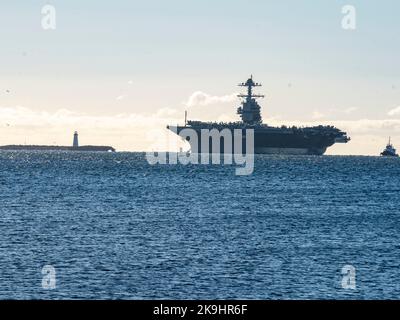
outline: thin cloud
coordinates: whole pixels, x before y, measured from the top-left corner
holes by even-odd
[[[352,107],[345,109],[343,112],[347,114],[350,114],[358,110],[358,108],[356,107]]]
[[[325,114],[322,113],[317,110],[315,110],[312,114],[312,118],[315,119],[320,119],[326,116],[325,115]]]
[[[398,107],[391,110],[387,113],[389,116],[393,116],[398,115],[400,114],[400,106],[398,106]]]
[[[144,127],[153,126],[164,126],[173,120],[175,124],[178,119],[176,110],[169,108],[163,108],[152,114],[144,115],[146,114],[125,113],[105,116],[91,115],[72,111],[65,109],[60,109],[54,112],[43,111],[39,111],[24,107],[18,106],[14,107],[0,107],[0,118],[3,123],[11,123],[15,126],[26,127],[46,127],[69,126],[73,126],[85,128],[106,128],[110,129],[115,128],[121,129],[126,128]]]
[[[115,100],[119,101],[124,99],[128,96],[126,95],[121,95],[115,98],[117,99]]]
[[[237,100],[237,95],[238,94],[234,93],[230,95],[219,96],[215,96],[205,93],[201,91],[196,91],[190,96],[185,104],[187,107],[206,106],[214,104],[223,103],[233,102]]]

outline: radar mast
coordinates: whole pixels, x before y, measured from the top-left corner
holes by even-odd
[[[238,97],[244,99],[242,102],[242,106],[237,109],[237,113],[241,116],[243,123],[250,125],[257,125],[262,123],[262,119],[260,110],[262,110],[258,103],[256,99],[260,98],[264,98],[265,95],[253,94],[253,87],[261,87],[262,85],[253,81],[253,77],[252,75],[245,83],[241,83],[237,86],[243,87],[247,87],[247,94],[239,94]]]

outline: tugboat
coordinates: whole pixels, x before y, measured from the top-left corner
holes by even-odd
[[[399,157],[399,156],[396,152],[396,150],[391,143],[391,140],[389,136],[389,141],[385,149],[381,154],[381,156],[392,157]]]

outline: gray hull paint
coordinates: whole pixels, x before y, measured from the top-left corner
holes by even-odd
[[[293,134],[281,133],[280,130],[270,133],[266,130],[255,130],[254,135],[254,154],[274,154],[297,155],[322,155],[326,152],[327,148],[335,143],[335,137],[323,137],[318,136],[310,138],[306,138],[300,134]],[[192,152],[197,153],[210,153],[214,152],[211,140],[209,140],[209,146],[207,150],[202,150],[202,141],[201,130],[200,128],[167,126],[170,130],[178,134],[185,129],[191,129],[195,131],[197,136],[196,143],[191,143],[190,139],[186,139],[191,145]],[[224,143],[220,141],[220,153],[225,153],[224,148]],[[242,150],[246,150],[246,143],[244,138],[242,141]],[[232,140],[231,145],[234,146],[234,141]]]
[[[255,148],[255,153],[258,154],[274,154],[293,155],[322,155],[326,152],[326,148],[317,149],[297,148],[270,148],[266,147],[268,148]]]

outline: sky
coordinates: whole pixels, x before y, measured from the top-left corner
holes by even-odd
[[[178,139],[166,130],[166,125],[183,123],[185,109],[192,120],[240,120],[235,113],[240,101],[234,96],[241,91],[237,84],[246,80],[252,73],[255,80],[264,84],[258,91],[267,96],[261,101],[263,121],[271,125],[294,124],[301,125],[332,124],[346,131],[352,139],[349,144],[337,144],[328,149],[328,154],[379,155],[390,136],[400,150],[400,18],[400,2],[395,0],[374,1],[370,0],[337,1],[333,0],[246,0],[151,0],[143,1],[129,0],[97,1],[57,0],[48,1],[30,0],[3,0],[0,5],[0,36],[2,43],[0,54],[0,144],[46,144],[71,145],[74,130],[79,132],[80,144],[113,145],[117,150],[138,151],[174,149],[181,145]],[[351,4],[356,10],[355,29],[344,29],[342,7]],[[43,29],[43,21],[49,16],[41,11],[46,4],[55,8],[55,29]]]

